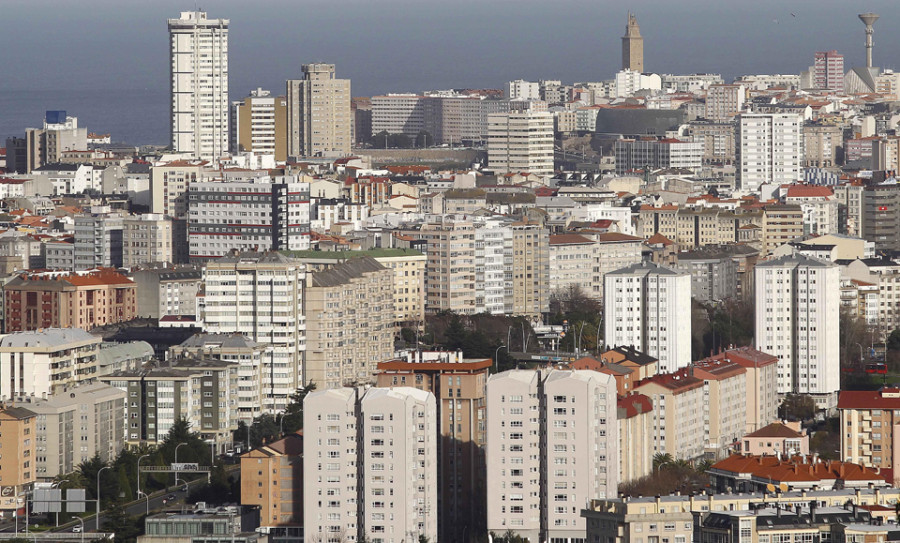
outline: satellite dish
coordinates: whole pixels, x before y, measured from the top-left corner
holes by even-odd
[[[775,486],[772,484],[767,484],[766,488],[768,492],[773,493],[775,492]]]

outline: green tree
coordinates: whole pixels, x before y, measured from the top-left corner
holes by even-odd
[[[136,499],[133,495],[133,491],[131,485],[133,478],[129,477],[129,472],[124,464],[118,465],[117,478],[117,486],[115,493],[112,497],[117,500],[122,499],[129,500],[133,498]],[[107,494],[101,494],[106,498]]]
[[[816,410],[815,402],[812,397],[804,394],[787,394],[779,407],[779,418],[791,421],[803,421],[810,420],[815,416]]]
[[[900,350],[900,329],[894,329],[890,334],[887,339],[887,344],[886,346],[887,350],[895,352]]]
[[[665,466],[673,464],[674,460],[673,456],[669,453],[664,453],[660,452],[653,455],[653,470],[658,473],[661,468]]]
[[[306,397],[310,392],[314,391],[316,387],[315,382],[300,388],[291,395],[290,402],[280,416],[281,428],[286,433],[291,433],[303,428],[303,403]]]
[[[105,512],[102,526],[104,531],[115,533],[114,543],[124,543],[132,541],[140,534],[142,530],[138,525],[138,519],[127,514],[121,500],[116,500]]]

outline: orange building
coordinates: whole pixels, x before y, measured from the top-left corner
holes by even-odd
[[[252,450],[241,456],[241,505],[260,505],[260,526],[292,526],[303,525],[303,436],[299,433],[287,434],[283,439]]]
[[[132,280],[111,269],[102,268],[85,272],[64,273],[56,272],[37,272],[20,274],[4,286],[5,332],[28,331],[43,328],[78,328],[89,330],[95,327],[130,320],[136,317],[136,285]]]
[[[0,410],[0,511],[5,513],[20,509],[24,502],[19,496],[29,489],[35,480],[35,423],[37,415],[28,409],[16,407],[8,407]]]

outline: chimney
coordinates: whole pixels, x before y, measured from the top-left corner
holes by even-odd
[[[656,513],[658,514],[660,513],[661,501],[661,496],[656,494],[655,499],[656,509]]]
[[[815,524],[816,520],[815,516],[816,512],[817,504],[816,500],[811,500],[809,503],[809,510],[810,522],[811,524]]]
[[[855,489],[855,494],[856,500],[855,505],[857,505],[861,503],[861,490],[858,488]],[[843,478],[843,463],[842,465],[841,475]]]

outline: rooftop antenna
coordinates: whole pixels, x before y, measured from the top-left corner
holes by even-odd
[[[857,15],[859,18],[865,25],[865,29],[866,39],[865,43],[866,53],[866,68],[872,68],[873,66],[872,56],[874,27],[873,26],[880,16],[870,12]]]

